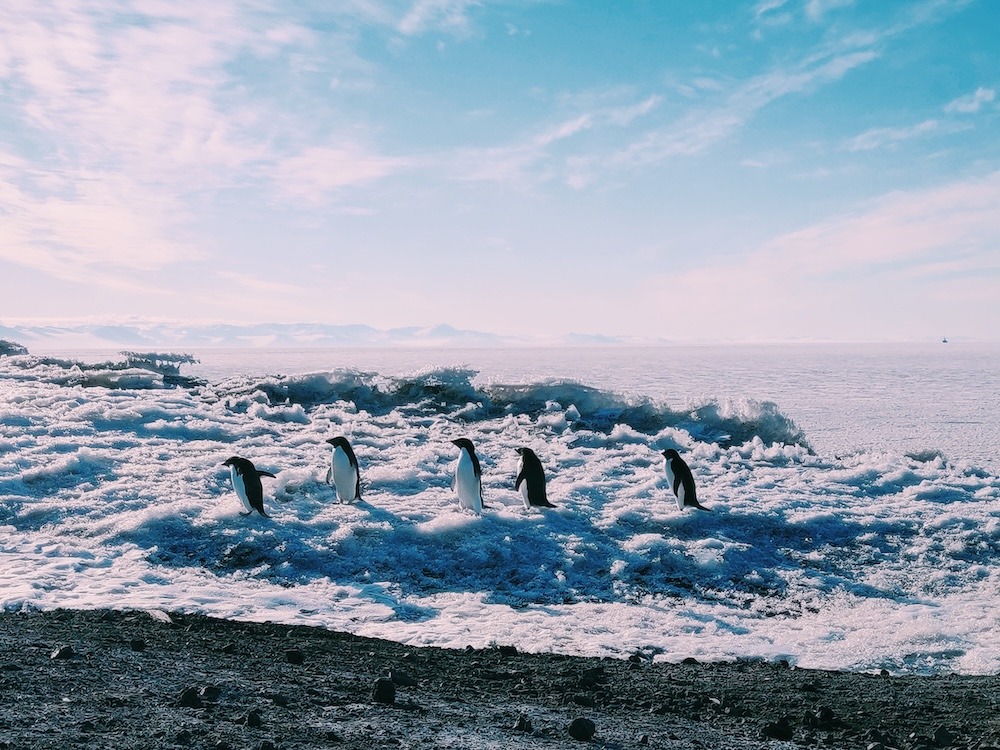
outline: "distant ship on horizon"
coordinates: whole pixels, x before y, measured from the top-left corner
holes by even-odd
[[[948,339],[947,337],[943,337],[942,339],[942,343],[948,343]]]

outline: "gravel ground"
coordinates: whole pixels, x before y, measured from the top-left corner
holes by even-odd
[[[898,677],[804,670],[760,662],[655,664],[636,656],[630,661],[518,653],[514,647],[456,650],[412,647],[313,628],[229,621],[175,613],[59,610],[54,612],[0,613],[0,748],[203,748],[245,750],[308,748],[716,748],[720,749],[815,747],[819,748],[1000,750],[1000,678],[987,676]]]

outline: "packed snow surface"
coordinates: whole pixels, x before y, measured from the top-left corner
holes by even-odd
[[[991,673],[1000,669],[1000,483],[996,448],[1000,443],[1000,346],[939,344],[933,347],[667,347],[656,349],[200,352],[181,380],[142,366],[101,366],[91,353],[0,357],[0,602],[4,608],[108,607],[190,611],[231,618],[309,624],[412,643],[454,647],[514,644],[521,650],[664,659],[783,658],[804,667],[932,673]],[[460,509],[451,485],[459,436],[473,439],[482,465],[486,508],[481,516]],[[348,436],[362,469],[362,501],[342,505],[326,479],[331,457],[328,437]],[[244,515],[223,461],[236,454],[277,475],[262,478],[270,518]],[[553,510],[525,510],[514,485],[519,446],[531,447],[544,463]],[[694,471],[699,498],[712,511],[678,510],[664,478],[661,450],[677,448]]]

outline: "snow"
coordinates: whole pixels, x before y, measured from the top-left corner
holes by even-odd
[[[0,358],[0,605],[6,608],[104,607],[189,611],[234,618],[310,624],[410,643],[457,647],[512,643],[520,649],[624,657],[639,651],[659,659],[783,658],[805,667],[904,672],[994,673],[1000,666],[995,633],[1000,592],[1000,480],[997,476],[999,347],[949,347],[946,352],[913,346],[883,353],[838,347],[678,349],[535,351],[424,351],[198,352],[200,385],[170,388],[150,371],[108,370],[21,356]],[[481,517],[461,510],[450,485],[459,453],[450,440],[471,437],[482,463],[486,509]],[[327,437],[348,436],[361,465],[363,502],[341,505],[325,480],[330,458]],[[278,478],[264,478],[265,506],[274,519],[243,515],[223,460],[242,455]],[[663,477],[661,449],[675,446],[692,468],[706,512],[679,511]],[[514,486],[520,445],[534,449],[544,466],[554,510],[525,509]]]

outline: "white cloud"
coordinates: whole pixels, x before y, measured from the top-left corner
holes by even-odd
[[[944,110],[950,113],[975,113],[979,112],[983,105],[987,104],[995,100],[996,94],[995,89],[989,88],[979,87],[976,91],[970,94],[957,98],[945,105]]]
[[[848,7],[854,4],[854,0],[808,0],[805,6],[806,17],[813,22],[819,22],[828,13],[833,10]]]
[[[464,32],[468,30],[470,23],[468,16],[468,9],[482,5],[478,0],[416,0],[412,6],[398,24],[399,31],[407,35],[415,35],[423,32],[430,28],[437,28],[451,31]]]
[[[614,124],[623,126],[631,124],[633,120],[648,114],[659,106],[662,101],[662,97],[657,95],[652,95],[637,104],[630,106],[616,108],[611,111],[610,115],[610,119]]]
[[[920,319],[931,301],[951,300],[954,305],[939,314],[963,318],[964,300],[979,307],[974,323],[984,337],[1000,323],[1000,171],[981,179],[951,184],[924,191],[891,193],[848,214],[778,237],[744,256],[697,267],[652,281],[646,288],[646,307],[653,310],[666,304],[672,310],[698,310],[701,314],[688,318],[677,337],[692,336],[770,338],[783,335],[820,336],[841,335],[875,339],[903,332],[906,318]],[[725,300],[725,309],[713,310],[705,305],[707,299]],[[993,320],[981,319],[983,307],[988,301]]]
[[[6,208],[0,215],[0,259],[66,280],[117,287],[142,286],[140,277],[177,263],[187,262],[200,257],[199,249],[171,237],[170,225],[187,217],[183,208],[141,184],[119,174],[80,170],[56,174],[46,173],[13,156],[0,157],[0,199]]]
[[[532,140],[537,146],[546,146],[558,141],[568,138],[591,127],[593,125],[591,116],[585,114],[562,123],[551,129],[541,133]]]
[[[770,103],[786,96],[807,92],[817,86],[840,79],[850,71],[877,58],[874,51],[860,50],[826,57],[822,56],[807,59],[795,68],[776,70],[751,78],[735,89],[717,107],[694,110],[669,127],[652,132],[611,157],[608,163],[620,165],[655,162],[674,156],[698,154],[738,131],[755,114]]]
[[[939,123],[935,120],[928,120],[909,127],[893,128],[876,128],[866,131],[851,139],[845,144],[844,148],[852,152],[873,150],[885,147],[893,147],[901,142],[932,134],[939,130]]]
[[[759,17],[780,9],[787,4],[788,0],[764,0],[758,3],[754,10],[755,17]]]
[[[414,165],[413,160],[378,155],[353,144],[339,147],[310,147],[298,155],[278,161],[273,171],[279,191],[289,197],[317,204],[328,200],[333,192],[347,187],[363,185],[386,177]]]

